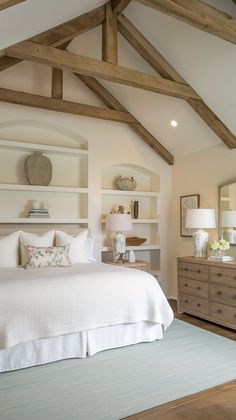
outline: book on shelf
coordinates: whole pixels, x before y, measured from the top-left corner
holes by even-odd
[[[231,256],[227,255],[220,256],[216,256],[212,255],[213,256],[209,256],[208,259],[208,260],[221,261],[225,262],[226,261],[232,261],[235,259]]]
[[[47,209],[30,209],[28,216],[29,217],[49,217],[49,213]]]

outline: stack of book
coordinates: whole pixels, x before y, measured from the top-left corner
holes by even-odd
[[[233,257],[228,255],[217,256],[211,255],[213,256],[209,256],[208,259],[209,260],[222,261],[224,262],[229,261],[233,261],[234,259]]]
[[[48,209],[30,209],[28,216],[29,217],[36,217],[40,218],[49,217],[49,214]]]

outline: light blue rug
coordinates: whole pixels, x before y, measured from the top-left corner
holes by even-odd
[[[13,372],[0,374],[0,420],[117,420],[121,418],[190,394],[236,379],[236,342],[221,337],[180,321],[176,320],[166,332],[164,340],[106,351],[89,358],[81,360],[77,359],[63,361]]]

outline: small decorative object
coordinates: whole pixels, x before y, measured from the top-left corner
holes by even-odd
[[[138,201],[134,201],[133,206],[133,215],[134,219],[138,219],[139,213],[139,203]]]
[[[207,246],[209,234],[201,228],[207,228],[207,229],[216,227],[215,218],[215,214],[214,209],[188,209],[186,219],[186,228],[190,228],[197,229],[193,234],[194,246],[194,257],[206,257]]]
[[[40,208],[40,203],[37,201],[33,201],[32,204],[32,209],[34,209],[35,210]]]
[[[219,241],[213,241],[209,244],[209,248],[213,253],[208,259],[218,260],[225,261],[232,261],[233,259],[234,258],[226,254],[226,250],[227,252],[230,248],[230,246],[229,242],[224,239],[220,239]]]
[[[112,244],[113,246],[113,253],[114,261],[123,260],[125,259],[126,248],[126,244],[125,235],[121,232],[133,230],[132,229],[132,220],[130,214],[126,214],[110,213],[111,214],[107,215],[106,222],[106,229],[111,231],[114,232]]]
[[[127,237],[126,240],[126,245],[129,246],[138,246],[142,244],[147,240],[146,238],[134,237]]]
[[[137,183],[134,178],[135,177],[127,178],[129,177],[124,177],[124,179],[121,175],[117,177],[116,184],[116,185],[119,190],[123,190],[132,191],[137,187]]]
[[[129,261],[130,263],[134,263],[136,260],[135,254],[133,250],[130,250],[129,255]]]
[[[187,210],[190,209],[195,209],[199,208],[200,204],[200,196],[199,194],[195,194],[193,195],[181,196],[180,199],[180,235],[183,237],[192,237],[193,233],[193,229],[190,229],[186,227],[186,218]]]
[[[124,206],[120,205],[118,208],[118,214],[124,214]]]
[[[47,157],[43,155],[39,152],[35,152],[35,153],[27,157],[24,164],[25,168],[26,177],[30,185],[37,185],[46,186],[50,183],[52,175],[52,166],[51,162],[48,157]]]

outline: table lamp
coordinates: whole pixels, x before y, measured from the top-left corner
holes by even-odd
[[[236,211],[234,210],[230,210],[228,211],[222,211],[221,216],[221,226],[222,228],[226,228],[228,229],[224,230],[223,235],[224,239],[228,241],[230,244],[234,244],[236,241],[236,231],[232,228],[236,227]]]
[[[115,262],[119,260],[123,261],[125,260],[126,246],[126,240],[125,236],[123,232],[130,231],[132,230],[132,223],[131,214],[126,214],[112,213],[106,216],[106,230],[114,232],[112,244],[113,250],[113,257]]]
[[[209,236],[208,232],[204,231],[203,228],[207,228],[207,229],[216,227],[215,217],[215,213],[214,209],[188,209],[186,217],[186,228],[190,228],[197,229],[193,234],[194,246],[194,257],[206,257],[207,249],[207,245]]]

